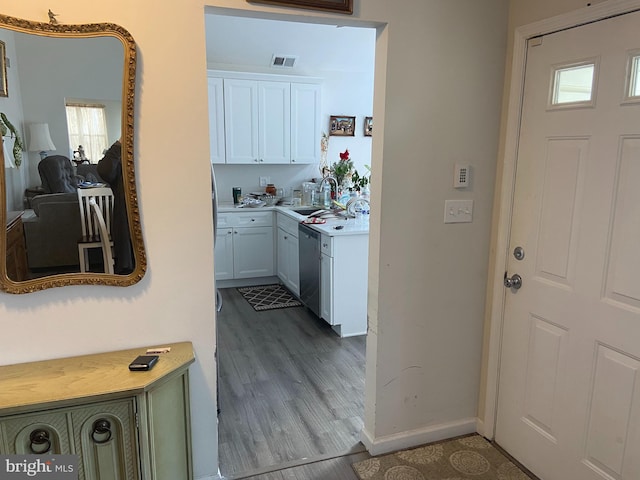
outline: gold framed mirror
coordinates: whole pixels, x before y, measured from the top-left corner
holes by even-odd
[[[5,95],[0,96],[0,126],[3,138],[0,144],[0,225],[5,226],[0,234],[0,289],[9,293],[28,293],[48,288],[75,285],[130,286],[140,281],[146,272],[146,257],[138,209],[134,164],[134,110],[136,63],[136,45],[131,35],[120,26],[108,23],[88,24],[59,24],[50,13],[50,23],[36,22],[0,15],[1,69]],[[96,201],[99,207],[89,207],[89,199]]]

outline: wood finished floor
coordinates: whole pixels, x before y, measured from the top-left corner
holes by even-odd
[[[364,451],[359,439],[362,426],[364,391],[365,336],[340,339],[326,323],[318,319],[303,306],[256,313],[235,289],[222,289],[223,309],[218,315],[219,395],[219,446],[220,468],[223,478],[248,478],[263,480],[291,478],[355,478],[350,466],[352,461],[337,458],[302,466],[285,467],[328,457]],[[259,475],[280,468],[286,469]]]

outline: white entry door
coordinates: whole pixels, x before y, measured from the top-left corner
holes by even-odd
[[[509,250],[522,249],[508,261],[508,276],[521,275],[522,287],[507,289],[501,350],[496,441],[542,480],[640,480],[640,77],[640,13],[632,13],[533,39],[528,46],[513,214]]]

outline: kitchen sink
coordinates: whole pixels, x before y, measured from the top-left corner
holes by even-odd
[[[294,212],[305,216],[311,215],[313,213],[322,210],[321,208],[314,208],[311,207],[307,208],[303,208],[293,209]]]

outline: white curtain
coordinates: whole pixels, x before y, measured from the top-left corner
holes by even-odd
[[[81,144],[90,163],[96,163],[102,158],[104,150],[108,147],[107,142],[107,133],[105,113],[105,106],[93,104],[67,104],[66,109],[69,134],[69,140],[72,150],[76,151]]]

